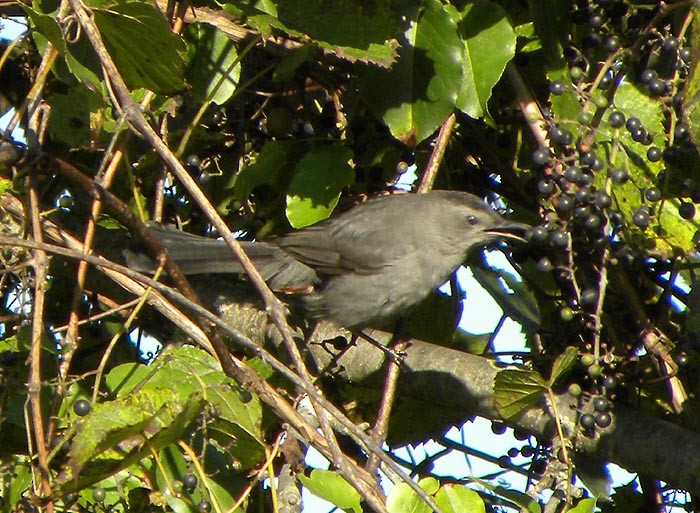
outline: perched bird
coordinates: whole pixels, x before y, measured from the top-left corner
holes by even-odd
[[[346,212],[314,225],[265,241],[241,242],[242,247],[272,289],[279,292],[299,294],[307,314],[313,318],[327,318],[348,329],[357,330],[367,327],[384,327],[409,311],[449,278],[456,268],[465,262],[469,253],[497,240],[523,240],[528,226],[507,220],[471,193],[452,191],[433,191],[425,194],[394,194],[374,198]],[[185,274],[222,273],[242,273],[241,266],[224,242],[159,226],[152,228],[156,237]],[[141,271],[153,270],[154,264],[132,254],[126,258],[130,267]]]

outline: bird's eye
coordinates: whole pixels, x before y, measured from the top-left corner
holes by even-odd
[[[477,217],[473,215],[469,215],[467,218],[468,223],[472,226],[475,226],[480,223]]]

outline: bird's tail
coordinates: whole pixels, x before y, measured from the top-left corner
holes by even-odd
[[[149,230],[166,249],[168,254],[186,275],[222,273],[243,273],[242,267],[228,246],[222,241],[191,234],[161,225],[150,225]],[[242,247],[262,276],[274,290],[289,292],[302,292],[313,287],[318,278],[314,270],[298,261],[274,244],[265,242],[239,241]],[[156,266],[153,260],[142,253],[128,249],[124,252],[128,267],[141,272],[153,272]]]

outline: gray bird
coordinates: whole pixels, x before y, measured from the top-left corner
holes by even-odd
[[[395,194],[374,198],[346,212],[319,223],[270,240],[240,243],[268,285],[275,291],[300,294],[303,306],[310,317],[329,319],[351,331],[369,327],[384,327],[409,311],[448,279],[473,251],[497,240],[523,241],[528,226],[505,219],[473,194],[453,191],[434,191],[424,194]],[[153,227],[154,234],[185,274],[224,273],[242,273],[242,268],[225,243],[163,227]],[[141,271],[152,270],[154,263],[127,254],[128,266]]]

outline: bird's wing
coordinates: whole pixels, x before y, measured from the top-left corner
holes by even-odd
[[[414,248],[409,247],[412,240],[422,240],[406,232],[420,228],[406,224],[404,212],[396,208],[386,208],[389,196],[375,199],[334,218],[275,239],[274,243],[300,261],[316,269],[318,273],[335,275],[348,273],[373,274],[390,265]],[[396,207],[394,199],[390,207]]]

